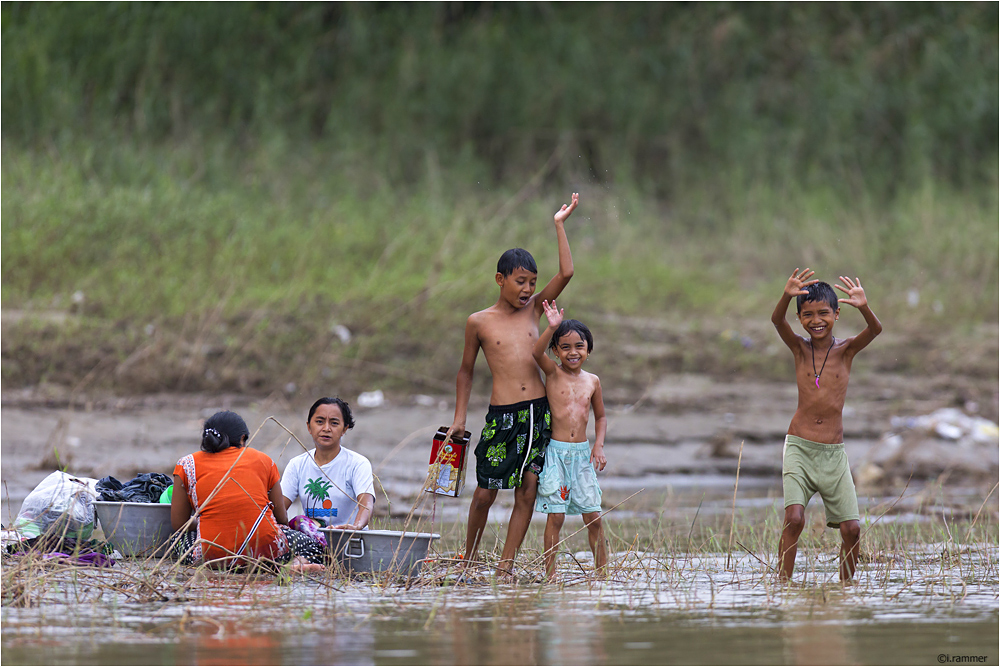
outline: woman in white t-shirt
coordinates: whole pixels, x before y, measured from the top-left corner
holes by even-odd
[[[375,500],[372,468],[369,460],[361,454],[341,446],[342,436],[355,425],[350,406],[340,398],[325,397],[316,401],[308,413],[307,426],[316,448],[295,457],[287,464],[280,483],[286,509],[297,499],[301,500],[306,515],[324,527],[358,530],[366,529],[372,514]]]

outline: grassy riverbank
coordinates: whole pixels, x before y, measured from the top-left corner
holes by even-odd
[[[599,372],[617,385],[636,384],[644,372],[787,374],[787,366],[761,351],[774,340],[766,320],[785,278],[795,266],[810,265],[831,282],[842,272],[861,278],[888,332],[875,368],[926,371],[995,373],[998,300],[996,6],[971,3],[824,5],[311,5],[46,4],[9,2],[0,11],[3,26],[2,273],[4,388],[54,384],[80,391],[271,391],[288,386],[451,391],[466,314],[494,303],[494,261],[509,246],[527,247],[538,258],[544,280],[556,270],[551,215],[576,190],[583,203],[568,225],[577,271],[561,305],[596,328]]]
[[[983,304],[996,299],[997,192],[987,188],[964,191],[928,182],[883,204],[866,197],[863,189],[847,200],[830,188],[778,187],[760,182],[708,181],[681,197],[662,202],[625,185],[603,185],[586,181],[542,185],[544,171],[512,186],[485,186],[459,169],[446,173],[432,164],[419,184],[398,187],[349,154],[294,150],[237,152],[219,144],[215,165],[203,146],[140,148],[128,143],[104,147],[84,145],[53,153],[13,149],[3,152],[4,274],[4,307],[73,309],[73,292],[83,292],[82,313],[116,319],[176,318],[219,307],[225,317],[259,308],[295,310],[315,299],[330,304],[406,303],[422,295],[421,306],[437,319],[453,307],[464,311],[493,300],[492,274],[496,256],[518,243],[535,252],[545,280],[556,268],[552,214],[574,189],[583,192],[582,206],[567,226],[578,267],[571,298],[579,307],[635,315],[670,310],[749,314],[774,301],[773,287],[783,285],[792,265],[813,265],[832,283],[838,271],[863,276],[881,296],[880,311],[903,312],[899,298],[909,287],[928,290],[924,298],[945,321],[995,319],[996,307],[983,313]]]
[[[995,190],[962,191],[928,182],[885,203],[840,197],[831,189],[777,188],[761,183],[714,180],[671,201],[657,200],[625,185],[545,181],[544,170],[516,186],[484,185],[460,170],[444,171],[431,162],[420,184],[397,187],[348,154],[275,146],[242,153],[221,145],[150,148],[124,144],[47,152],[5,147],[2,158],[4,386],[49,382],[128,391],[201,390],[271,391],[293,380],[301,386],[354,383],[366,372],[392,384],[414,381],[426,390],[448,390],[453,379],[466,314],[494,303],[493,275],[496,257],[509,246],[533,250],[545,281],[557,268],[551,215],[575,188],[583,202],[567,226],[577,271],[561,302],[573,315],[596,325],[598,351],[663,341],[665,327],[686,351],[666,366],[684,372],[760,372],[774,362],[740,349],[740,340],[769,341],[768,316],[791,268],[810,265],[828,282],[843,273],[860,277],[889,334],[925,339],[946,335],[975,351],[979,326],[997,322],[997,199]],[[848,328],[858,318],[842,314]]]

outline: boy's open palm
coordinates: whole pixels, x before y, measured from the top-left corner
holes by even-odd
[[[786,283],[784,292],[786,295],[793,298],[798,296],[807,294],[806,287],[807,287],[820,281],[818,279],[808,280],[815,272],[808,268],[800,270],[797,267]]]
[[[554,216],[554,221],[558,223],[564,222],[572,213],[578,205],[579,197],[579,193],[572,193],[571,204],[567,205],[563,204],[561,208]]]
[[[554,300],[550,303],[547,301],[543,301],[543,305],[544,313],[547,319],[549,326],[554,328],[559,326],[563,320],[564,310],[560,310],[557,306]]]
[[[867,300],[864,290],[861,285],[860,281],[857,277],[853,281],[848,277],[844,276],[840,276],[840,280],[845,283],[846,287],[836,284],[835,287],[848,295],[848,298],[842,298],[837,300],[841,303],[845,303],[855,307],[860,308],[867,305]]]

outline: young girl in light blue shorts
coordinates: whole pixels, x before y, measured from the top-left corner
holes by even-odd
[[[563,320],[561,311],[552,303],[542,302],[549,325],[536,342],[532,355],[546,376],[546,389],[551,415],[551,435],[538,485],[535,509],[548,515],[544,536],[547,575],[554,578],[560,531],[566,515],[581,515],[588,529],[588,535],[597,573],[603,576],[607,561],[607,549],[601,521],[601,493],[596,472],[605,468],[604,443],[607,425],[599,377],[581,369],[593,349],[593,337],[589,329],[577,320]],[[595,417],[595,443],[592,448],[586,436],[591,407]],[[547,347],[554,351],[558,364],[546,355]]]

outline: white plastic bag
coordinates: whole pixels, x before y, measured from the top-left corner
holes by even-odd
[[[89,539],[95,526],[94,502],[96,498],[96,479],[73,476],[61,471],[55,471],[45,478],[26,497],[12,528],[27,539],[47,533],[54,536],[74,539],[81,541]]]

